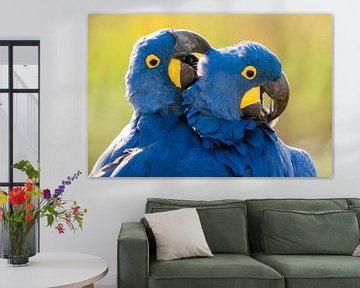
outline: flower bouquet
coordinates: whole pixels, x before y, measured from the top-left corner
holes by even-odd
[[[23,160],[13,165],[13,167],[20,170],[26,174],[28,178],[23,187],[12,187],[7,195],[0,187],[0,224],[1,228],[0,249],[0,257],[8,259],[8,263],[15,266],[24,265],[28,263],[30,257],[35,255],[37,250],[36,245],[36,224],[39,218],[46,218],[47,226],[54,227],[60,235],[65,232],[66,226],[71,231],[82,229],[83,219],[86,209],[82,209],[75,201],[68,201],[63,199],[63,193],[68,185],[69,185],[80,176],[81,172],[79,171],[65,180],[55,189],[53,193],[48,189],[41,190],[38,185],[40,177],[40,169],[35,169],[29,161]]]

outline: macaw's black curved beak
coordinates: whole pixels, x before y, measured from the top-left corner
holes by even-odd
[[[210,44],[203,37],[196,33],[191,31],[185,30],[173,30],[172,35],[174,36],[175,40],[174,54],[173,54],[168,67],[168,73],[170,78],[176,87],[183,89],[190,87],[198,79],[197,74],[197,64],[200,58],[205,54],[207,50],[211,48]]]
[[[266,116],[267,122],[270,123],[281,115],[285,110],[287,106],[289,100],[290,92],[289,84],[286,76],[283,71],[279,79],[275,81],[266,83],[260,87],[264,92],[268,94],[272,101],[272,104],[269,111],[267,111]]]
[[[173,34],[174,37],[176,42],[173,57],[175,58],[183,56],[186,56],[193,53],[200,53],[204,54],[207,50],[211,48],[210,44],[203,37],[196,33],[188,30],[174,30],[172,34]]]
[[[260,86],[255,87],[247,91],[244,95],[240,104],[240,108],[241,108],[244,114],[245,118],[252,119],[258,122],[270,124],[268,125],[273,126],[278,122],[274,120],[276,120],[285,110],[288,103],[290,94],[290,90],[288,81],[284,72],[282,72],[279,78],[275,81],[269,82],[264,84]],[[270,106],[268,110],[264,104],[264,98],[263,96],[264,92],[269,96],[270,100]]]

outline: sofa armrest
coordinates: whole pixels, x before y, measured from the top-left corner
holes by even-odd
[[[133,223],[123,223],[119,234],[117,246],[118,268],[118,288],[146,288],[148,284],[149,264],[149,247],[148,240],[144,225],[141,223],[131,222]]]

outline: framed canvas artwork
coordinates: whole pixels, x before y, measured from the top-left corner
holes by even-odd
[[[91,14],[88,18],[88,168],[90,177],[332,177],[332,14],[145,14]]]

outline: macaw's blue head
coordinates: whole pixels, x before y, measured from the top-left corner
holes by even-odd
[[[202,57],[198,64],[198,72],[199,80],[191,89],[196,89],[196,85],[199,92],[197,96],[191,100],[198,110],[206,114],[215,116],[219,118],[234,121],[239,120],[242,118],[263,121],[268,123],[275,119],[285,110],[289,97],[289,86],[285,75],[282,71],[279,59],[266,47],[256,42],[243,42],[236,46],[225,48],[218,50],[210,49],[206,55]],[[266,108],[263,100],[264,92],[270,97],[270,109]]]
[[[143,113],[159,113],[165,115],[173,114],[178,115],[182,114],[183,110],[181,103],[182,99],[181,93],[185,89],[192,85],[197,79],[197,73],[196,73],[198,58],[197,53],[205,53],[210,47],[207,41],[199,35],[190,31],[182,30],[164,29],[143,37],[135,44],[132,53],[126,78],[127,92],[127,96],[130,103],[132,103],[136,111]]]

